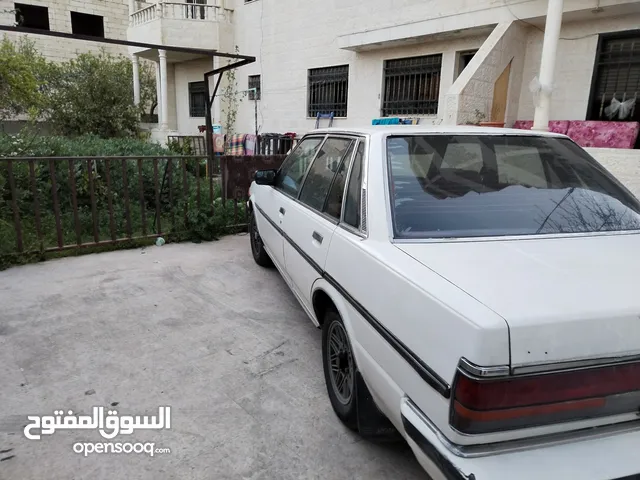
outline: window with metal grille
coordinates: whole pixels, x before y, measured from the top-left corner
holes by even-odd
[[[640,121],[640,109],[638,104],[640,95],[640,30],[601,35],[599,43],[595,66],[589,106],[588,120]]]
[[[261,82],[260,75],[249,75],[248,78],[248,90],[249,88],[248,96],[249,100],[260,100],[261,96]],[[255,88],[255,91],[251,90]]]
[[[348,65],[310,69],[308,75],[308,117],[316,117],[318,113],[323,114],[327,114],[334,113],[334,117],[347,117],[348,82],[349,70]]]
[[[390,60],[385,61],[384,72],[384,95],[382,109],[382,116],[401,115],[437,115],[442,58],[442,54]]]
[[[206,113],[206,90],[205,81],[193,82],[189,83],[189,107],[190,117],[205,117]]]

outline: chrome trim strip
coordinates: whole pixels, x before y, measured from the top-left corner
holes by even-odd
[[[363,138],[364,148],[362,162],[361,197],[361,221],[360,229],[365,238],[368,238],[369,225],[368,192],[369,159],[370,145],[370,137],[367,136]],[[364,219],[366,223],[361,222]],[[365,195],[362,195],[363,191]]]
[[[599,367],[605,367],[621,365],[629,363],[640,362],[640,354],[633,354],[624,356],[610,357],[591,359],[577,360],[573,361],[521,366],[516,366],[512,368],[512,375],[526,375],[538,373],[555,373]]]
[[[640,431],[640,420],[595,427],[591,427],[565,432],[557,433],[530,438],[485,444],[471,445],[461,445],[451,442],[436,426],[415,404],[410,398],[406,396],[404,400],[409,407],[437,437],[446,449],[455,455],[464,458],[475,458],[499,454],[520,452],[543,447],[549,447],[582,441],[599,439],[621,434]]]
[[[485,242],[506,241],[532,241],[544,239],[573,238],[605,236],[628,235],[636,235],[640,234],[640,230],[625,230],[621,231],[587,232],[547,234],[517,235],[492,236],[480,237],[454,237],[413,239],[401,238],[393,238],[391,243],[398,244],[418,244],[441,243]]]
[[[483,378],[488,378],[508,376],[510,373],[510,369],[508,365],[485,367],[479,366],[467,360],[466,358],[462,357],[459,362],[458,368],[476,377]]]

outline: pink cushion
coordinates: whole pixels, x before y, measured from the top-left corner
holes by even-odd
[[[636,122],[585,121],[571,121],[569,127],[567,134],[579,145],[583,147],[610,148],[622,148],[633,149],[640,130],[640,123]]]
[[[555,120],[549,122],[549,131],[555,133],[563,134],[567,134],[570,122],[565,120]],[[530,130],[533,125],[533,121],[528,121],[518,120],[514,122],[513,128]]]
[[[549,122],[549,130],[554,133],[564,134],[566,135],[568,131],[570,124],[570,122],[565,120],[555,120]]]
[[[528,121],[518,120],[514,122],[513,128],[518,129],[522,129],[529,130],[531,129],[533,125],[533,121]]]

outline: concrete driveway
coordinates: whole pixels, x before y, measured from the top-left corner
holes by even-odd
[[[0,480],[109,478],[126,479],[422,479],[426,478],[406,445],[374,445],[345,429],[333,414],[326,394],[321,365],[320,336],[276,272],[257,268],[250,255],[248,236],[236,236],[205,244],[178,244],[70,258],[0,271]],[[119,415],[156,415],[159,406],[171,406],[171,430],[139,430],[130,435],[119,435],[113,442],[152,442],[156,448],[170,448],[170,454],[81,454],[72,452],[75,442],[106,442],[96,430],[61,430],[37,440],[27,440],[23,433],[27,415],[50,415],[59,408],[89,415],[94,405],[117,409]]]

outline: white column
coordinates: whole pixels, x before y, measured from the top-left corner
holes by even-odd
[[[160,121],[162,130],[168,130],[168,96],[167,73],[167,65],[166,50],[158,50],[159,56],[161,87],[161,102],[160,100],[161,108],[161,121]]]
[[[139,64],[137,55],[133,54],[132,53],[131,60],[132,58],[133,76],[134,102],[135,105],[139,105],[141,97],[140,90]]]
[[[136,8],[135,1],[136,0],[128,0],[129,14],[130,15],[132,15],[135,11],[135,6]]]
[[[156,91],[157,99],[157,105],[158,123],[160,124],[162,117],[162,103],[161,99],[162,99],[161,85],[160,64],[159,62],[155,62],[156,85],[157,93]]]
[[[533,130],[548,131],[552,90],[557,51],[562,22],[563,4],[563,0],[548,0],[548,7],[546,21],[539,76],[539,80],[541,87],[539,94],[539,99],[535,109]]]

